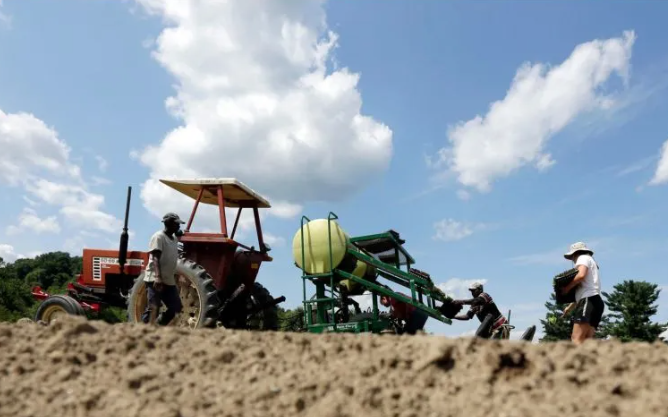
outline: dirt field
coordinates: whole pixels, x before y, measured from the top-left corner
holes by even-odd
[[[668,347],[662,344],[621,344],[614,342],[593,342],[577,349],[569,343],[531,345],[520,342],[497,342],[424,336],[418,337],[333,335],[320,336],[280,333],[257,333],[210,330],[189,331],[77,321],[45,327],[35,324],[0,324],[0,416],[92,416],[101,417],[276,416],[309,415],[321,417],[336,416],[514,416],[668,416]]]

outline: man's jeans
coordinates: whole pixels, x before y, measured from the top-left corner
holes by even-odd
[[[413,335],[419,330],[423,330],[427,320],[429,316],[421,310],[416,308],[413,312],[410,317],[407,321],[404,328],[404,332],[408,334]]]
[[[170,323],[174,316],[182,311],[182,305],[177,285],[167,285],[163,284],[161,292],[154,290],[152,281],[146,283],[147,289],[148,304],[145,311],[142,315],[142,321],[145,323],[149,323],[151,311],[154,308],[157,312],[163,302],[167,308],[167,310],[159,315],[157,322],[158,325],[164,326]]]

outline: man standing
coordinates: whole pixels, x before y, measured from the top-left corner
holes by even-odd
[[[149,260],[145,272],[144,280],[147,287],[148,303],[147,308],[141,317],[144,323],[154,323],[162,302],[168,308],[157,319],[157,325],[167,326],[171,321],[183,309],[176,281],[175,275],[178,258],[178,240],[176,234],[184,222],[174,213],[167,213],[163,217],[164,228],[152,235],[149,245]]]
[[[593,338],[602,318],[605,306],[601,296],[599,272],[599,268],[593,257],[593,251],[582,242],[578,242],[571,245],[568,252],[564,254],[565,258],[572,261],[579,272],[570,283],[562,288],[562,293],[566,294],[575,288],[575,304],[572,321],[573,321],[572,341],[579,345],[587,339]],[[573,309],[572,304],[567,310]]]
[[[423,331],[427,320],[428,320],[428,315],[423,311],[411,305],[387,296],[381,295],[380,300],[381,304],[386,307],[391,307],[391,313],[392,317],[405,321],[404,329],[404,333],[415,335],[419,331]],[[406,294],[400,293],[409,298]]]
[[[475,282],[468,288],[474,298],[466,300],[455,300],[454,303],[462,304],[471,306],[467,313],[455,316],[453,319],[465,321],[472,319],[475,314],[481,323],[485,319],[487,315],[492,314],[494,320],[490,332],[491,338],[503,337],[500,331],[507,322],[507,320],[500,311],[490,295],[484,292],[482,283]]]

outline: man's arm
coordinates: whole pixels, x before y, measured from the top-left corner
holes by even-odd
[[[160,250],[154,250],[150,252],[151,261],[152,261],[154,277],[154,281],[157,285],[162,283],[161,274],[160,262],[161,252]]]
[[[567,285],[562,288],[562,293],[566,294],[583,281],[587,275],[588,271],[588,267],[584,265],[577,265],[578,273],[571,282]]]
[[[471,307],[466,313],[455,316],[453,319],[464,321],[468,321],[468,320],[472,319],[475,314],[476,310],[476,307]]]

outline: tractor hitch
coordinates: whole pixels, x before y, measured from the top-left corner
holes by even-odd
[[[266,309],[277,305],[285,301],[286,300],[285,296],[281,296],[273,299],[272,300],[262,304],[258,305],[251,309],[247,311],[247,315],[253,315],[258,313]]]

